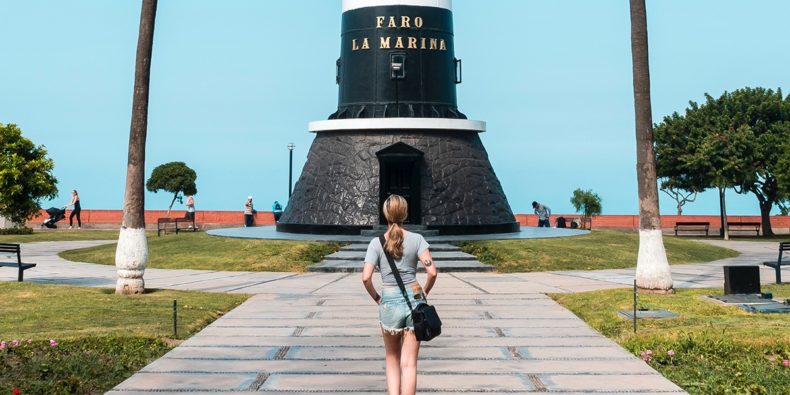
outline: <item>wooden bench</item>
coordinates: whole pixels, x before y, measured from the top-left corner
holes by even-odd
[[[781,266],[790,266],[790,259],[785,259],[783,263],[783,256],[785,252],[790,252],[790,242],[781,242],[779,246],[779,250],[778,257],[776,261],[767,261],[763,263],[766,267],[767,266],[775,268],[776,274],[776,283],[781,285]]]
[[[761,227],[761,222],[728,222],[727,226],[728,232],[732,232],[733,230],[738,231],[755,231],[757,236],[759,236]]]
[[[690,231],[699,232],[704,231],[706,238],[709,234],[710,223],[708,222],[682,221],[675,223],[674,228],[675,236],[678,236],[678,233],[682,231]]]
[[[20,244],[8,243],[0,243],[0,253],[12,253],[16,254],[16,262],[0,262],[0,267],[18,267],[18,281],[21,282],[23,281],[23,271],[32,268],[36,266],[36,264],[28,263],[23,263],[21,260],[21,253]]]
[[[157,218],[157,235],[161,237],[161,232],[163,231],[167,232],[167,226],[170,224],[174,225],[175,233],[178,234],[179,230],[189,230],[196,231],[197,229],[194,218],[183,217],[179,218]]]

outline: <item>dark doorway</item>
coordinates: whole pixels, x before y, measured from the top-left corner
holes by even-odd
[[[386,224],[386,219],[383,214],[381,207],[388,196],[395,194],[403,196],[408,201],[409,212],[405,224],[421,224],[421,171],[423,156],[422,152],[406,144],[399,142],[378,152],[380,171],[380,187],[379,212],[380,224]]]

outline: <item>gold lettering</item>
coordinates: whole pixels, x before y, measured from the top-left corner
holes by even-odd
[[[395,48],[398,48],[403,49],[404,47],[404,46],[403,42],[402,37],[398,36],[396,42]]]
[[[391,28],[396,28],[397,26],[394,15],[389,17],[389,22],[388,27]]]
[[[380,49],[389,49],[390,47],[390,37],[380,37]]]
[[[429,40],[430,44],[430,50],[436,50],[437,48],[438,40],[434,38],[432,38]]]
[[[370,49],[369,42],[368,38],[364,38],[363,41],[363,43],[361,49],[366,50]]]
[[[441,39],[440,42],[440,46],[439,50],[444,51],[448,50],[447,49],[446,44],[444,39]]]
[[[420,49],[425,50],[426,48],[426,39],[427,38],[423,37],[421,39],[421,44]]]
[[[385,17],[383,16],[377,16],[376,19],[376,27],[377,29],[382,27]]]
[[[401,19],[401,28],[411,28],[410,23],[410,17],[406,16],[402,16]]]
[[[411,49],[417,49],[417,38],[413,37],[408,37],[408,48]]]
[[[356,39],[352,39],[352,51],[356,51],[359,50],[359,45],[358,47],[357,41]]]
[[[414,20],[415,27],[418,28],[422,28],[423,24],[423,19],[420,17],[416,17]]]

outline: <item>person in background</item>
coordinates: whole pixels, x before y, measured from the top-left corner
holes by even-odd
[[[186,218],[191,220],[194,221],[195,213],[195,204],[194,199],[192,195],[188,195],[187,197],[186,208]]]
[[[280,219],[282,212],[282,208],[281,204],[277,201],[274,201],[273,206],[272,204],[272,209],[276,223]]]
[[[73,219],[75,216],[77,217],[78,227],[77,229],[81,229],[81,219],[80,215],[81,213],[81,209],[80,198],[76,190],[72,190],[72,198],[70,202],[63,208],[65,209],[69,207],[69,206],[73,206],[73,210],[69,217],[69,229],[73,229]]]
[[[246,201],[244,205],[244,211],[245,227],[249,227],[253,226],[253,215],[255,211],[253,207],[253,196],[248,196]]]
[[[536,215],[538,216],[538,227],[550,227],[550,219],[551,211],[549,207],[539,203],[533,200],[532,206]]]

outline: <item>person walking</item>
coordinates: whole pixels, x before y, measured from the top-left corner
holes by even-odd
[[[78,224],[78,228],[76,229],[81,229],[81,209],[80,198],[78,194],[77,190],[72,190],[72,198],[70,202],[63,208],[65,209],[69,207],[69,206],[73,206],[73,210],[69,217],[69,229],[73,229],[73,218],[76,216]]]
[[[538,227],[550,227],[550,219],[551,211],[549,207],[539,203],[533,200],[532,206],[536,215],[538,216]]]
[[[417,363],[420,344],[414,333],[414,325],[409,306],[390,267],[386,254],[391,256],[401,277],[412,306],[426,302],[426,297],[433,287],[437,278],[437,269],[430,254],[429,245],[420,234],[409,232],[403,229],[403,223],[407,217],[408,209],[406,200],[398,195],[390,195],[383,204],[383,212],[388,223],[383,246],[379,238],[372,239],[367,249],[362,276],[363,285],[374,302],[379,305],[379,318],[385,350],[386,378],[389,395],[410,395],[416,393]],[[417,260],[424,265],[427,275],[424,287],[420,286],[416,279]],[[371,280],[376,267],[380,270],[383,286],[380,296]]]
[[[244,205],[244,213],[245,227],[253,227],[253,215],[255,211],[253,205],[253,196],[248,196],[246,201]]]

